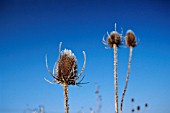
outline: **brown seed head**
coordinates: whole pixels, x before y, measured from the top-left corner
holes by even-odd
[[[77,60],[73,53],[72,54],[71,50],[69,50],[65,49],[65,50],[61,52],[61,55],[57,63],[58,63],[56,71],[57,72],[57,76],[59,80],[59,81],[68,83],[69,84],[75,83],[75,78],[77,74]]]
[[[108,45],[113,48],[113,45],[116,44],[117,48],[121,43],[121,38],[120,33],[119,35],[116,31],[112,31],[114,32],[110,32],[112,33],[108,36],[107,41]]]
[[[140,106],[137,106],[137,110],[139,111],[140,110]]]
[[[134,102],[134,98],[133,99],[132,97],[131,102]]]
[[[136,110],[132,109],[132,113],[133,112]]]
[[[126,43],[128,47],[135,47],[137,45],[136,40],[136,38],[133,31],[132,30],[128,30],[126,34],[125,41],[126,39]]]

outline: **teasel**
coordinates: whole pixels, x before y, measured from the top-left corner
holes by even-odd
[[[128,84],[130,73],[131,64],[132,58],[132,52],[133,48],[137,45],[136,41],[136,37],[133,31],[132,30],[128,30],[126,34],[125,39],[127,47],[131,48],[130,49],[129,56],[128,65],[128,69],[126,79],[126,81],[124,89],[122,96],[120,109],[120,113],[122,113],[124,99]]]
[[[116,29],[116,22],[115,25],[115,30],[110,33],[110,35],[107,31],[107,34],[108,36],[106,41],[103,36],[103,43],[106,45],[111,47],[112,49],[113,47],[114,59],[114,64],[113,62],[114,66],[114,91],[115,95],[114,93],[115,101],[115,113],[118,113],[118,85],[117,70],[117,64],[118,66],[117,59],[117,49],[121,44],[122,40],[121,39],[122,35],[117,32]]]
[[[52,84],[57,83],[63,86],[64,92],[64,101],[65,113],[69,113],[69,108],[68,99],[69,101],[68,94],[68,86],[71,85],[75,85],[80,86],[80,84],[85,84],[88,82],[84,83],[81,83],[84,78],[84,75],[82,78],[78,83],[77,81],[81,76],[84,71],[86,64],[86,55],[84,51],[83,50],[84,59],[84,63],[81,71],[77,76],[77,61],[76,57],[72,51],[67,49],[64,49],[62,52],[61,49],[62,42],[60,42],[59,49],[59,57],[57,61],[56,61],[54,65],[53,71],[52,73],[48,67],[47,56],[46,57],[46,67],[49,73],[54,79],[52,82],[48,80],[45,77],[44,79],[48,82]]]

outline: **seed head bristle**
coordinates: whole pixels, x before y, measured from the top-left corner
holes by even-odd
[[[128,30],[125,37],[126,43],[128,47],[135,47],[137,45],[136,40],[136,38],[134,32],[132,30]]]

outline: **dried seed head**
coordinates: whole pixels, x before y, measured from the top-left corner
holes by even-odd
[[[132,113],[133,112],[136,110],[132,109]]]
[[[126,43],[128,47],[135,47],[137,45],[136,40],[136,38],[133,31],[132,30],[128,30],[125,37]]]
[[[109,46],[113,48],[113,45],[116,44],[117,48],[121,43],[121,35],[119,34],[115,31],[114,31],[112,32],[111,32],[107,39],[107,42]]]
[[[134,98],[133,99],[132,97],[131,102],[134,102]]]
[[[69,85],[76,85],[85,84],[89,82],[83,83],[80,82],[84,79],[84,75],[83,78],[78,82],[76,82],[81,76],[84,71],[86,64],[86,55],[84,51],[83,50],[84,58],[84,63],[81,71],[77,76],[77,60],[75,56],[72,52],[73,51],[69,50],[65,49],[66,50],[61,51],[61,44],[62,44],[60,41],[59,50],[59,58],[55,63],[53,68],[53,72],[52,73],[48,67],[47,56],[46,57],[46,67],[49,73],[54,79],[54,81],[52,82],[48,81],[50,80],[44,79],[48,82],[52,84],[57,83],[64,86]]]
[[[116,29],[116,22],[115,25],[115,30],[110,33],[110,35],[107,31],[107,36],[108,34],[107,40],[104,39],[104,36],[102,41],[103,43],[104,44],[111,47],[111,48],[115,48],[114,47],[115,44],[118,48],[120,44],[121,46],[122,38],[121,40],[122,36],[122,35],[117,32]]]
[[[140,106],[137,106],[137,110],[139,111],[140,110]]]
[[[74,82],[75,82],[75,78],[77,74],[77,60],[75,56],[72,52],[73,51],[69,50],[65,49],[66,50],[61,51],[60,55],[60,59],[59,57],[57,64],[58,63],[56,71],[57,71],[57,75],[59,80],[63,82],[67,82],[68,84]]]
[[[145,103],[145,107],[148,107],[148,105],[149,104]]]

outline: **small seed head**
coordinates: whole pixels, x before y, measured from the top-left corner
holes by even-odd
[[[121,38],[120,34],[119,34],[115,31],[111,32],[111,33],[108,37],[107,42],[109,46],[113,48],[113,45],[116,44],[117,48],[121,43]]]
[[[133,99],[132,97],[131,102],[134,102],[134,98]]]
[[[136,110],[132,109],[132,113],[133,112]]]
[[[149,104],[145,103],[145,107],[148,107],[148,105]]]
[[[133,31],[132,30],[128,30],[125,37],[126,43],[127,46],[130,47],[135,47],[137,45],[136,40],[136,38]]]
[[[140,110],[140,106],[137,106],[137,110],[139,111]]]

